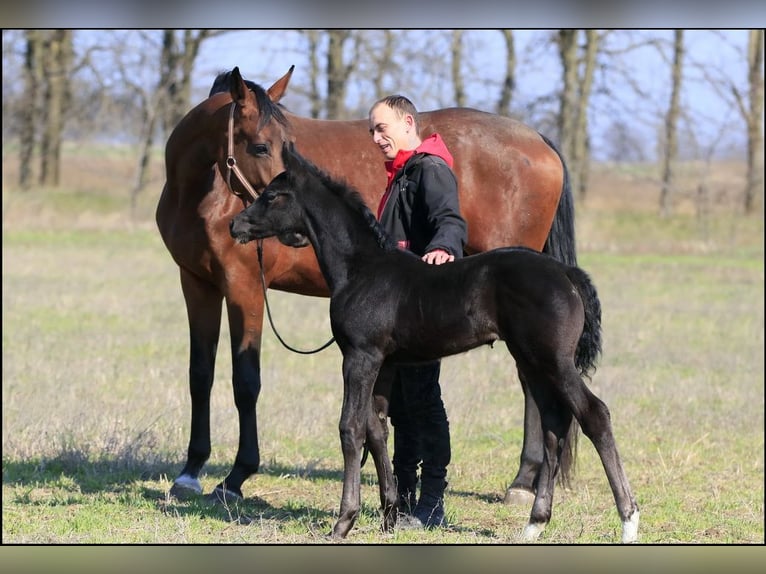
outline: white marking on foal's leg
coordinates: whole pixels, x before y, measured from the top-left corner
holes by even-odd
[[[622,537],[622,543],[627,544],[637,542],[638,535],[637,537],[639,522],[639,512],[637,509],[627,520],[623,522]]]
[[[525,527],[522,533],[522,540],[525,542],[533,542],[537,540],[546,527],[546,523],[537,523],[529,522]]]
[[[202,486],[198,479],[187,474],[182,474],[174,480],[174,486],[178,487],[183,489],[190,490],[198,494],[202,494]]]

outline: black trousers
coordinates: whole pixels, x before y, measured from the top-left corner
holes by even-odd
[[[391,389],[389,414],[394,432],[394,446],[393,465],[399,492],[416,492],[418,464],[420,464],[421,494],[428,492],[438,497],[442,497],[446,482],[446,473],[451,457],[449,426],[439,384],[440,360],[430,363],[399,366]]]

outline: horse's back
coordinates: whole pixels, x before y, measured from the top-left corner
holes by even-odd
[[[448,108],[420,113],[420,130],[424,137],[436,132],[441,135],[453,156],[462,213],[468,224],[467,253],[476,253],[507,245],[521,245],[542,251],[554,217],[563,185],[563,166],[558,155],[535,130],[514,119],[469,108]],[[384,158],[370,136],[368,120],[345,121],[319,120],[290,116],[297,148],[302,154],[333,176],[341,178],[360,191],[367,204],[375,211],[386,186]]]
[[[563,187],[563,166],[557,152],[548,145],[537,131],[515,119],[467,108],[450,108],[422,114],[423,131],[425,135],[435,131],[441,135],[456,160],[454,169],[459,181],[461,208],[468,223],[469,239],[467,250],[474,253],[506,245],[521,245],[541,251],[548,235]]]

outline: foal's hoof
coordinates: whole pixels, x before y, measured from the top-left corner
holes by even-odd
[[[535,501],[535,493],[526,489],[518,487],[509,487],[506,492],[502,503],[509,505],[529,506]]]
[[[203,493],[202,486],[198,479],[192,477],[187,475],[182,475],[176,478],[169,492],[170,495],[180,500],[187,500]]]
[[[522,542],[527,543],[532,543],[538,540],[541,534],[544,530],[547,524],[543,523],[537,523],[529,522],[525,527],[523,531],[521,536]]]
[[[639,512],[637,509],[629,518],[629,519],[623,522],[622,535],[621,543],[625,544],[636,543],[638,539],[639,516]]]
[[[204,498],[209,502],[216,504],[229,505],[238,503],[244,500],[244,498],[241,494],[225,488],[220,485]]]

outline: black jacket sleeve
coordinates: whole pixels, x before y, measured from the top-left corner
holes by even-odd
[[[424,253],[437,249],[443,249],[458,258],[462,256],[467,237],[467,225],[460,213],[456,175],[443,160],[437,156],[425,155],[419,163],[420,172],[419,187],[414,207],[413,220],[422,218],[425,225],[423,231],[427,234],[422,238],[425,244]]]

